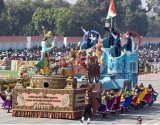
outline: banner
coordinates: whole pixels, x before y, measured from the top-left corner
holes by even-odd
[[[26,65],[29,71],[30,70],[31,70],[35,68],[35,66],[34,65],[38,62],[36,61],[30,61],[16,60],[12,60],[11,63],[11,70],[14,70],[19,71],[19,70],[22,65]]]
[[[27,47],[25,48],[30,49],[31,47],[31,37],[27,37]]]

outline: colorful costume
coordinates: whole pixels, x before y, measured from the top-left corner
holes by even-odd
[[[2,108],[3,106],[6,110],[6,106],[8,110],[8,113],[12,107],[12,92],[10,88],[6,91],[5,90],[6,100],[5,98],[3,105],[2,103]]]
[[[42,41],[41,44],[42,47],[41,58],[38,62],[39,63],[35,64],[36,67],[40,69],[41,69],[42,76],[43,74],[44,76],[47,72],[47,67],[49,67],[49,53],[48,52],[54,47],[50,47],[52,46],[48,43],[48,41],[51,36],[50,32],[51,33],[50,31],[45,37],[45,40]],[[53,42],[52,44],[54,44]]]
[[[102,63],[102,59],[101,59],[103,51],[101,49],[103,46],[101,41],[99,40],[97,44],[96,45],[96,55],[98,58],[98,62],[101,63]]]

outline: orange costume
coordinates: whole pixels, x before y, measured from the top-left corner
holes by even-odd
[[[100,39],[96,45],[96,55],[98,58],[98,62],[101,63],[101,58],[103,51],[100,49],[103,47],[102,42]]]

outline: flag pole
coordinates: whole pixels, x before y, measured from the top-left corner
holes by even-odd
[[[113,18],[111,18],[111,27],[114,25],[112,24],[113,22]]]

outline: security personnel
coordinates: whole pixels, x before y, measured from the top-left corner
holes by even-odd
[[[82,124],[84,121],[85,116],[87,115],[88,119],[87,120],[87,124],[90,124],[90,119],[92,114],[91,107],[92,106],[91,101],[92,101],[91,97],[91,93],[92,93],[90,88],[86,90],[85,100],[85,104],[84,105],[82,117],[80,121],[81,121]]]
[[[126,50],[132,52],[132,39],[131,32],[129,32],[127,38]]]
[[[112,34],[116,35],[118,33],[115,32],[113,27],[109,29],[111,30],[110,31],[108,40],[109,44],[109,48],[113,46],[114,46],[114,38]]]
[[[121,43],[120,34],[117,34],[115,40],[115,45],[114,43],[115,47],[115,57],[117,57],[121,55]]]

